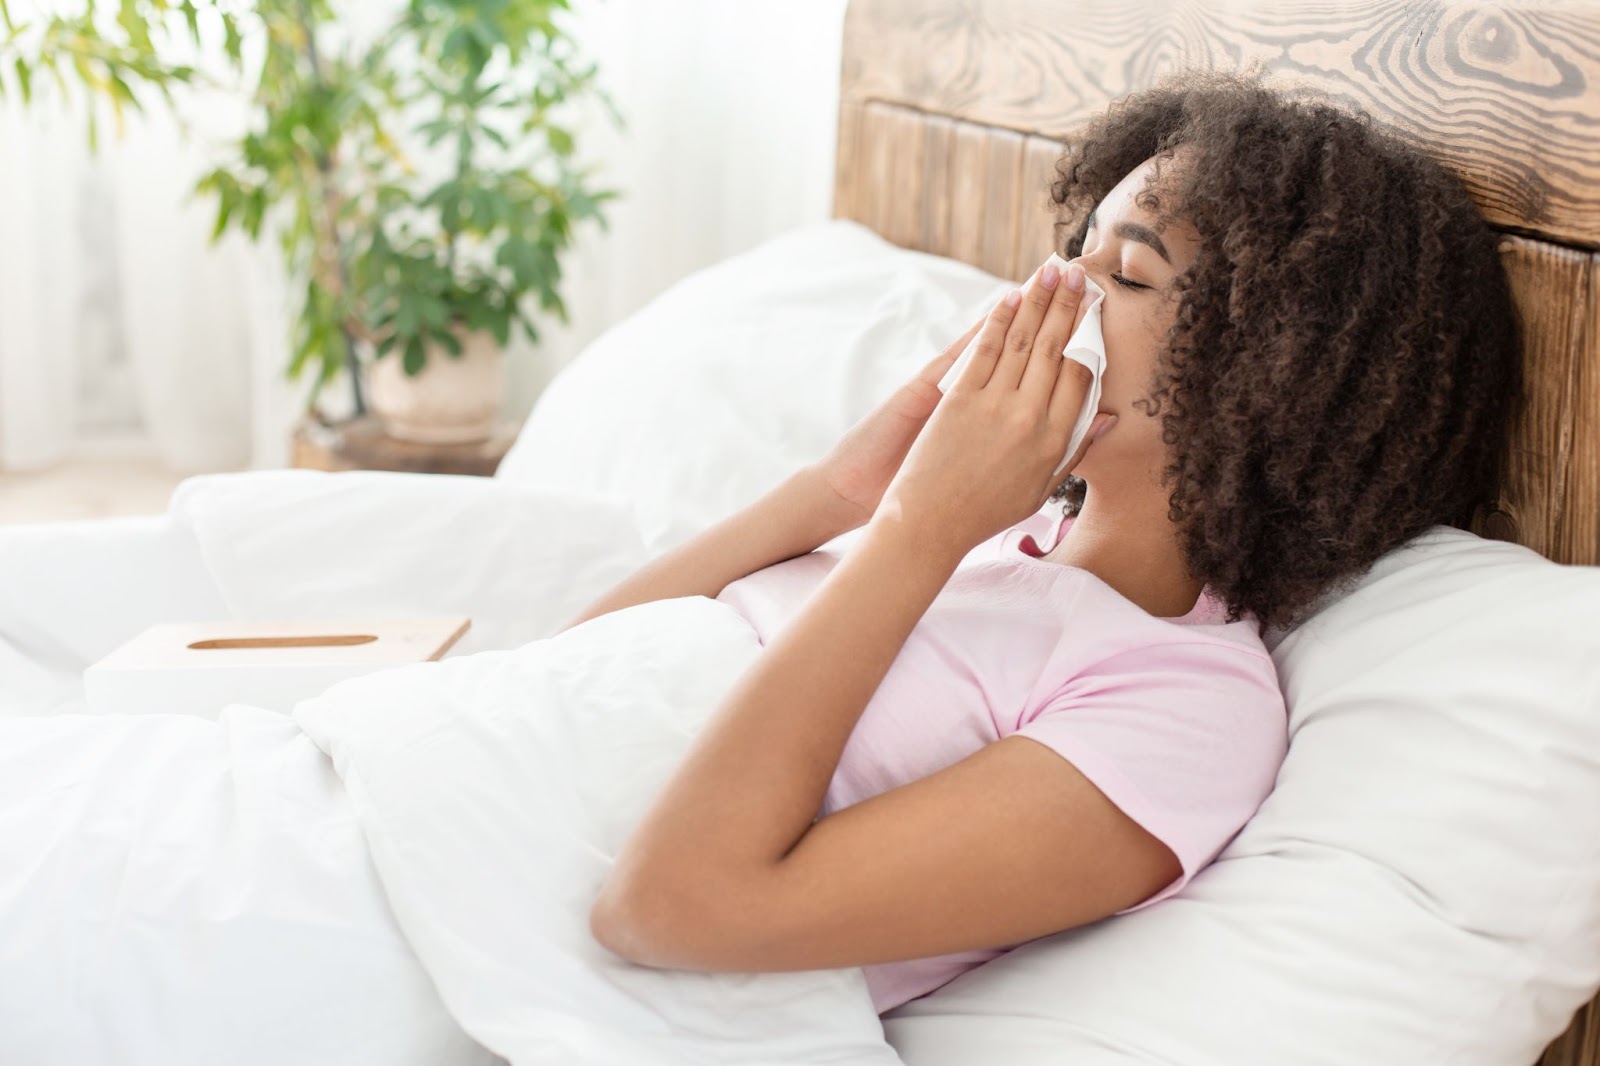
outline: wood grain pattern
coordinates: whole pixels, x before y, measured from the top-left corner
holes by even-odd
[[[847,13],[840,118],[866,100],[877,100],[1058,140],[1111,101],[1183,66],[1238,70],[1257,63],[1277,85],[1317,90],[1345,104],[1359,105],[1449,162],[1460,172],[1488,219],[1507,230],[1574,245],[1600,248],[1600,155],[1593,149],[1600,132],[1600,18],[1593,4],[1422,2],[1335,0],[1313,4],[1271,0],[1127,0],[1114,4],[1080,4],[1049,0],[876,0],[853,3]],[[855,164],[841,154],[841,172]]]
[[[951,174],[951,203],[949,210],[950,256],[966,262],[982,265],[981,228],[987,221],[987,171],[989,159],[986,128],[959,122],[951,134],[951,153],[948,164]],[[980,210],[975,210],[972,205],[986,205]]]
[[[1512,464],[1496,510],[1476,532],[1526,545],[1559,562],[1600,565],[1600,254],[1600,3],[1465,3],[1418,0],[1334,0],[1292,4],[1282,0],[1138,0],[1091,6],[1068,0],[852,0],[845,23],[834,215],[862,222],[903,246],[956,258],[1015,281],[1026,277],[1065,235],[1047,194],[1062,139],[1111,101],[1188,65],[1237,70],[1256,63],[1279,85],[1314,89],[1365,109],[1432,152],[1463,177],[1483,213],[1503,232],[1502,254],[1520,311],[1526,346],[1528,403],[1512,433]],[[1566,1033],[1546,1050],[1538,1066],[1600,1066],[1599,999],[1578,1012]]]
[[[1591,339],[1589,301],[1594,264],[1589,253],[1510,236],[1502,241],[1502,256],[1523,322],[1527,403],[1514,433],[1508,484],[1503,487],[1498,512],[1476,532],[1521,543],[1552,558],[1572,562],[1597,562],[1594,543],[1583,545],[1583,494],[1573,480],[1575,420],[1582,353]]]
[[[1600,1000],[1588,1004],[1577,1013],[1567,1031],[1546,1049],[1536,1066],[1591,1066],[1600,1061]]]
[[[983,202],[983,214],[979,222],[981,256],[978,265],[992,273],[1003,276],[1012,272],[1016,230],[1022,220],[1021,203],[1022,169],[1024,137],[1008,130],[988,130],[985,145],[987,155],[987,193]]]
[[[489,440],[477,443],[427,444],[397,440],[388,436],[378,418],[368,415],[335,426],[309,417],[298,422],[293,431],[291,463],[293,467],[329,471],[370,470],[492,476],[516,439],[521,423],[504,422],[497,426]]]
[[[1557,545],[1556,556],[1563,561],[1600,565],[1600,256],[1591,256],[1586,299],[1586,324],[1583,340],[1568,354],[1573,363],[1571,411],[1566,417],[1571,429],[1571,459],[1567,467],[1565,493],[1567,512],[1562,524],[1563,538]],[[1592,1063],[1600,1063],[1598,1048]]]
[[[954,153],[956,122],[939,116],[922,116],[925,133],[923,148],[922,217],[919,243],[913,246],[938,255],[953,256],[951,224],[954,173],[951,163]]]
[[[1061,143],[1045,137],[1030,136],[1025,139],[1021,161],[1020,204],[1009,277],[1026,278],[1053,252],[1062,251],[1066,233],[1059,233],[1055,224],[1061,213],[1051,199],[1050,186],[1056,178],[1055,164],[1062,151]]]

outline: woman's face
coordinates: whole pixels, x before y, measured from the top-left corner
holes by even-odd
[[[1200,235],[1186,219],[1162,219],[1157,213],[1134,202],[1151,177],[1157,160],[1151,158],[1127,174],[1094,209],[1081,254],[1074,260],[1105,292],[1101,317],[1106,354],[1099,410],[1119,416],[1114,427],[1100,436],[1073,472],[1089,483],[1125,484],[1135,476],[1158,486],[1167,456],[1159,418],[1146,413],[1136,402],[1149,396],[1159,355],[1175,316],[1177,301],[1171,282],[1194,262],[1199,247]],[[1182,161],[1169,157],[1162,160],[1163,177]]]

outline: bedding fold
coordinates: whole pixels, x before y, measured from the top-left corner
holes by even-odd
[[[293,717],[332,759],[357,813],[396,918],[458,1023],[476,1039],[516,1065],[768,1063],[896,1064],[902,1060],[885,1041],[860,968],[751,975],[655,969],[627,963],[600,946],[588,931],[588,911],[618,850],[725,693],[761,649],[755,632],[734,609],[703,596],[651,602],[606,615],[517,649],[407,666],[344,681],[297,705]]]

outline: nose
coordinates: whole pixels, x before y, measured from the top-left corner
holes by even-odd
[[[1068,264],[1075,264],[1087,274],[1093,276],[1101,272],[1098,269],[1092,256],[1081,254],[1068,260]]]
[[[1083,254],[1067,260],[1069,265],[1077,265],[1085,276],[1095,281],[1102,289],[1105,287],[1102,279],[1094,268],[1091,259]]]

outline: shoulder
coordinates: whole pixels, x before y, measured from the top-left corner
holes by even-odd
[[[1130,762],[1146,759],[1169,766],[1186,765],[1195,779],[1216,775],[1231,776],[1243,789],[1238,799],[1260,798],[1270,786],[1288,747],[1288,711],[1275,667],[1251,620],[1219,625],[1182,625],[1154,618],[1119,597],[1109,597],[1073,614],[1018,723],[1018,730],[1041,738],[1048,735]]]
[[[1097,664],[1114,667],[1161,661],[1187,665],[1199,671],[1243,669],[1259,678],[1270,678],[1276,687],[1276,670],[1255,618],[1247,612],[1239,621],[1226,622],[1227,604],[1205,588],[1191,610],[1179,619],[1151,616],[1087,570],[1073,570],[1080,587],[1075,622],[1063,636],[1063,651],[1077,670]]]

